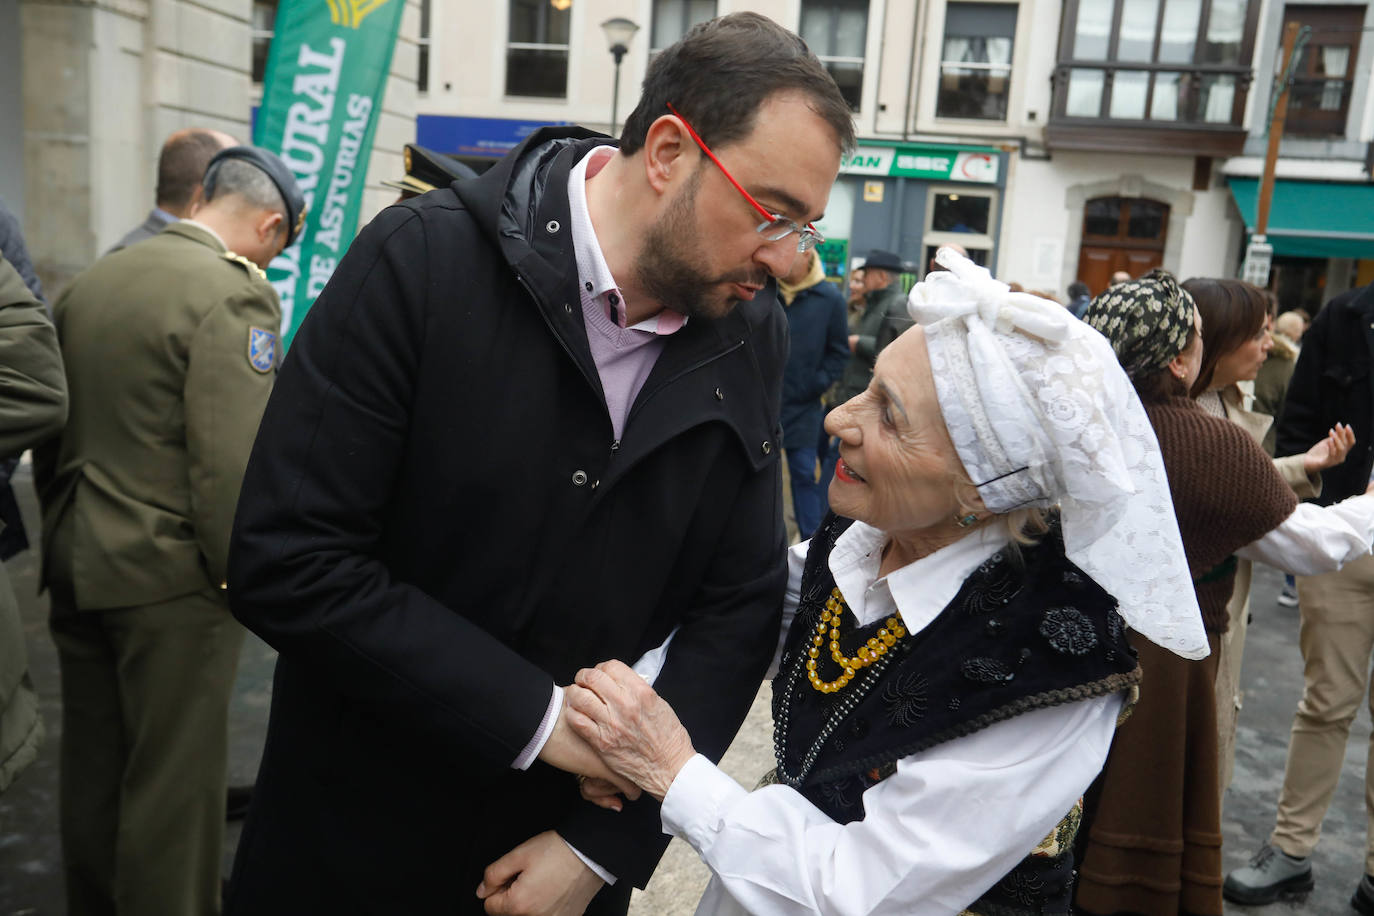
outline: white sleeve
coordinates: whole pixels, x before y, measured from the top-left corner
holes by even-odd
[[[699,854],[734,901],[754,916],[797,914],[900,914],[904,916],[947,916],[961,911],[996,883],[1035,847],[1081,797],[1106,760],[1122,701],[1118,694],[1027,713],[899,761],[896,773],[864,792],[865,819],[838,825],[795,790],[775,784],[750,793],[698,755],[678,774],[664,800],[661,814],[665,831],[684,838]]]
[[[790,546],[787,557],[788,567],[788,578],[783,601],[781,628],[778,643],[772,661],[764,679],[771,681],[778,672],[783,649],[799,606],[802,575],[809,547],[809,539]]]
[[[1374,537],[1374,495],[1362,494],[1327,507],[1303,503],[1280,525],[1259,539],[1239,549],[1236,556],[1262,562],[1295,575],[1312,575],[1338,570],[1347,562],[1369,553],[1371,541]]]

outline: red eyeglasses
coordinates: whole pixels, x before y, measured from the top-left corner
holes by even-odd
[[[803,253],[825,239],[811,223],[801,225],[782,215],[771,211],[764,207],[741,186],[703,141],[694,129],[670,102],[666,106],[674,116],[678,118],[704,154],[716,165],[731,184],[765,220],[755,230],[769,241],[778,241],[794,233],[798,234],[797,252]]]

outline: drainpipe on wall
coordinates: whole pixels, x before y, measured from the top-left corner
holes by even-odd
[[[924,36],[928,9],[928,0],[918,0],[918,5],[913,21],[911,48],[909,60],[906,98],[904,107],[902,139],[907,141],[912,131],[911,126],[915,116],[913,98],[919,96],[920,74],[916,67],[918,40]]]

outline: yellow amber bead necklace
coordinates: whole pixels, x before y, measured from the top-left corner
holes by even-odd
[[[822,693],[833,693],[845,687],[859,670],[866,667],[887,653],[907,632],[899,613],[887,619],[886,626],[859,648],[853,657],[847,657],[839,650],[840,623],[845,606],[839,587],[835,587],[827,601],[808,652],[807,671],[809,680],[814,689]],[[841,676],[832,681],[822,681],[817,672],[819,655],[828,637],[831,657],[842,670]]]

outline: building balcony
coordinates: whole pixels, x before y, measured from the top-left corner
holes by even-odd
[[[1249,67],[1164,64],[1147,62],[1093,61],[1065,60],[1057,66],[1053,76],[1053,102],[1045,136],[1050,149],[1143,153],[1167,152],[1198,156],[1232,156],[1242,152],[1247,134],[1242,123],[1252,74]]]

